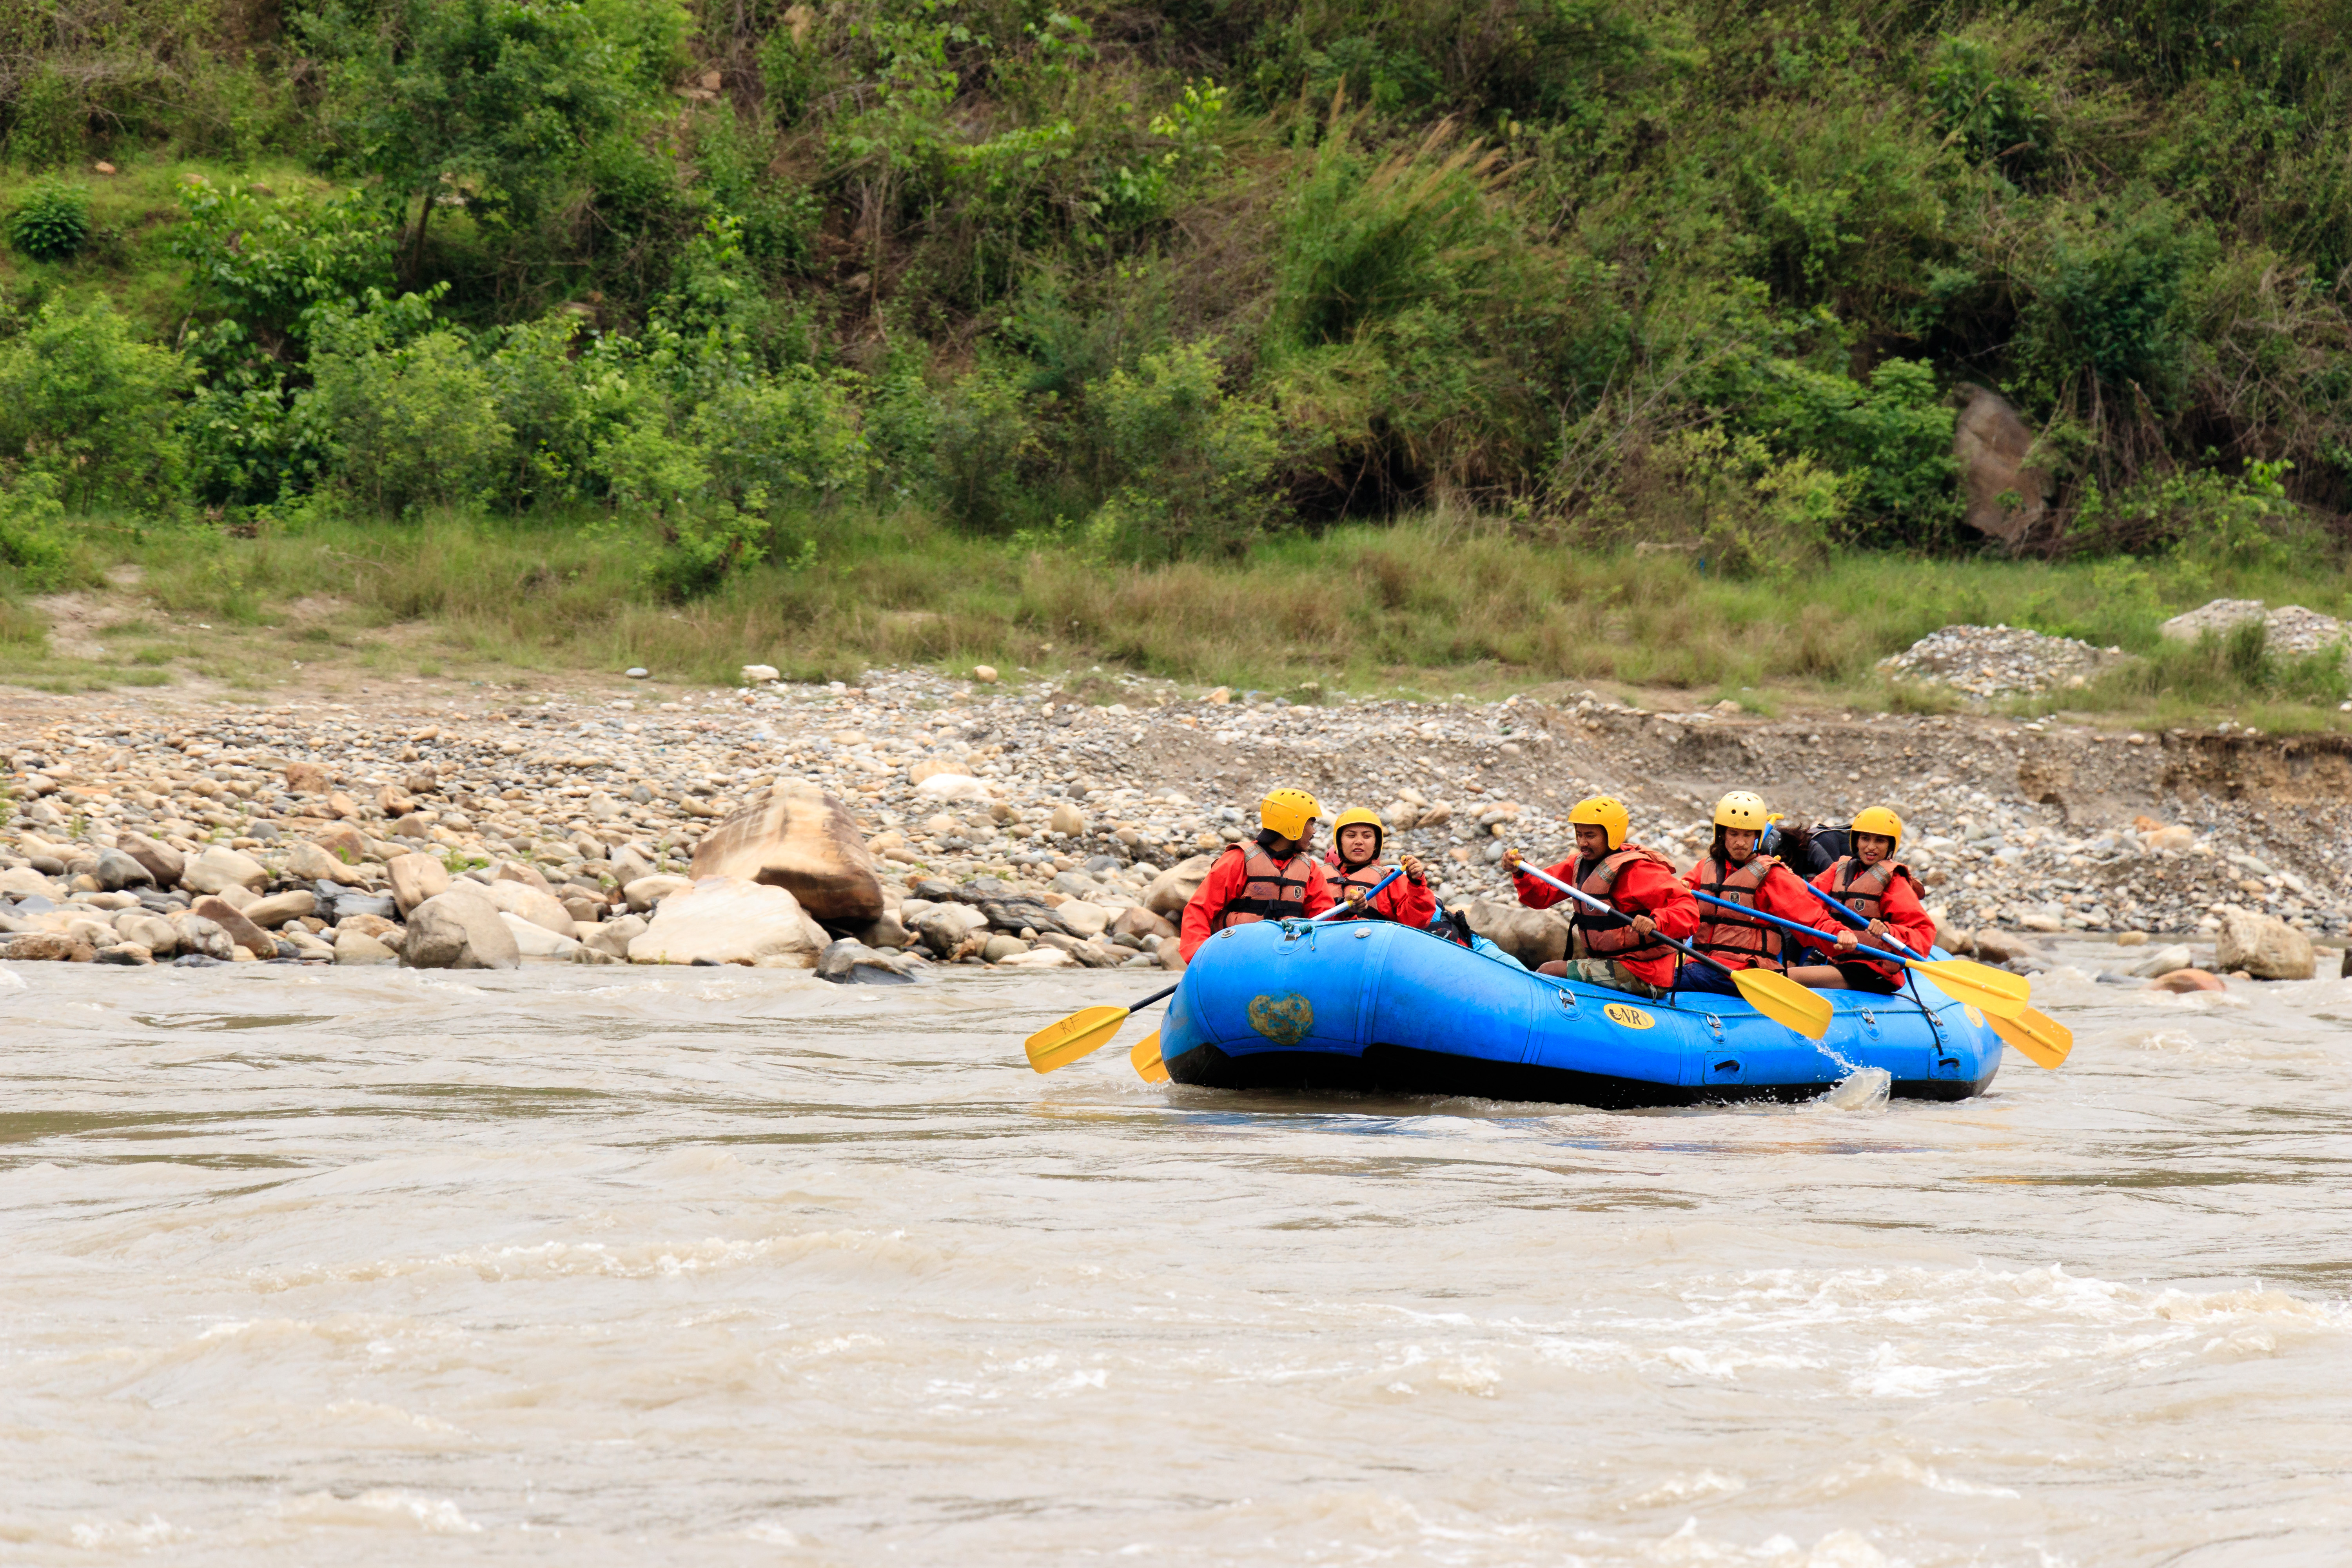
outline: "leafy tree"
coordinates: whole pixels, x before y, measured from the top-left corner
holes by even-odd
[[[341,8],[320,16],[311,29],[331,51],[345,57],[341,88],[356,167],[382,179],[386,194],[415,212],[404,271],[415,281],[436,205],[461,206],[478,217],[512,228],[530,226],[577,184],[597,142],[624,127],[666,59],[685,23],[674,0],[640,5],[593,7],[577,0],[395,0],[382,26],[371,31]]]

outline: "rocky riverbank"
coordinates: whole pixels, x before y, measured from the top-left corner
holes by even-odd
[[[1557,926],[1515,915],[1496,861],[1507,845],[1549,860],[1567,854],[1567,805],[1595,788],[1629,800],[1638,837],[1686,861],[1705,844],[1707,806],[1723,788],[1754,787],[1793,816],[1839,822],[1865,804],[1892,803],[1912,826],[1905,849],[1953,942],[2032,963],[2035,933],[2134,933],[2222,943],[2221,956],[2290,973],[2352,928],[2352,751],[2331,737],[2275,741],[2245,731],[2132,733],[1966,716],[1822,715],[1775,721],[1732,710],[1656,711],[1575,692],[1549,702],[1344,701],[1311,706],[1098,673],[1023,690],[922,671],[876,671],[859,688],[756,685],[658,703],[608,697],[416,707],[290,703],[264,708],[16,698],[0,706],[0,942],[9,958],[352,963],[731,962],[815,969],[835,978],[903,981],[927,961],[1041,966],[1172,963],[1170,921],[1213,852],[1253,828],[1255,796],[1277,781],[1384,811],[1391,843],[1441,867],[1441,895],[1517,950],[1549,952]]]

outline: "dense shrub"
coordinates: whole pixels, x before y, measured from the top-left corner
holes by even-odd
[[[89,194],[80,187],[55,181],[43,181],[31,188],[9,214],[6,226],[9,243],[20,253],[37,261],[60,261],[71,258],[82,248],[89,235]]]
[[[177,426],[181,395],[189,384],[189,369],[177,354],[138,341],[130,323],[99,297],[79,304],[54,300],[43,306],[22,335],[0,344],[0,462],[53,478],[66,504],[75,507],[129,506],[170,510],[178,503],[184,455]]]

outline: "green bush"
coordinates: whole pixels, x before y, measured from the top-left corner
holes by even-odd
[[[130,324],[100,296],[78,304],[54,299],[42,307],[25,333],[0,345],[0,458],[55,478],[65,504],[78,510],[104,503],[170,510],[179,501],[184,453],[177,426],[190,370],[178,354],[136,341]]]
[[[1007,367],[985,363],[957,378],[940,402],[935,426],[935,463],[942,502],[950,516],[965,526],[988,532],[1005,531],[1034,519],[1029,504],[1030,481],[1045,455],[1037,417],[1019,376]]]
[[[18,203],[6,220],[10,245],[22,254],[37,261],[52,262],[68,259],[79,253],[89,237],[89,192],[82,187],[54,180],[45,180],[35,184]]]
[[[490,489],[512,448],[513,430],[499,415],[490,377],[465,337],[443,328],[400,339],[387,311],[322,323],[312,359],[313,383],[305,412],[330,457],[330,471],[339,486],[381,512],[398,515],[414,508],[479,501]]]
[[[772,504],[806,505],[862,484],[867,470],[868,448],[845,381],[826,378],[803,366],[789,366],[771,380],[723,388],[697,411],[692,428],[708,464],[715,494],[733,506],[758,512]]]
[[[1150,560],[1185,554],[1234,554],[1258,535],[1273,513],[1267,486],[1279,449],[1275,415],[1265,405],[1223,392],[1214,342],[1203,340],[1143,357],[1137,372],[1116,371],[1098,387],[1094,399],[1121,481],[1097,521],[1124,552]]]
[[[62,525],[63,510],[54,476],[37,472],[23,475],[16,483],[0,489],[0,562],[15,569],[21,585],[39,593],[64,586],[70,573],[73,551]]]

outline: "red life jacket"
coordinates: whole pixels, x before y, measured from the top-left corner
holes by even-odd
[[[1254,843],[1234,847],[1243,855],[1243,865],[1247,879],[1239,897],[1227,905],[1212,921],[1213,930],[1270,919],[1304,918],[1307,913],[1305,902],[1315,862],[1305,853],[1295,854],[1288,861],[1276,862],[1261,846]]]
[[[1782,933],[1760,921],[1745,920],[1711,906],[1704,906],[1703,924],[1692,943],[1703,952],[1737,954],[1752,958],[1758,967],[1779,969],[1784,967]],[[1759,853],[1738,868],[1727,871],[1722,861],[1711,854],[1699,864],[1700,889],[1710,895],[1753,910],[1763,884],[1780,862],[1777,858]]]
[[[1345,903],[1351,890],[1360,889],[1369,897],[1373,887],[1388,875],[1388,868],[1377,858],[1352,872],[1343,865],[1327,861],[1325,870],[1326,879],[1336,903]],[[1392,918],[1368,902],[1363,908],[1361,916],[1386,919]],[[1360,918],[1352,914],[1331,916],[1335,920]]]
[[[1885,918],[1885,896],[1897,879],[1910,879],[1916,894],[1921,891],[1917,879],[1906,866],[1891,858],[1866,867],[1855,856],[1842,857],[1833,868],[1831,893],[1867,921]]]
[[[1570,923],[1583,933],[1586,952],[1592,957],[1621,961],[1637,961],[1674,952],[1654,934],[1646,939],[1635,931],[1626,915],[1601,916],[1579,903]],[[1596,868],[1579,881],[1580,890],[1605,904],[1611,902],[1614,883],[1625,867],[1638,860],[1654,860],[1671,870],[1671,865],[1652,852],[1628,845],[1606,856]]]

